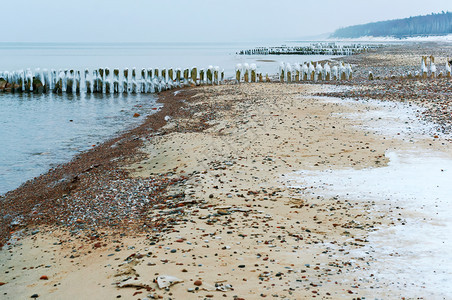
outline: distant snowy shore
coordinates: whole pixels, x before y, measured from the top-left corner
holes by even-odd
[[[388,36],[375,37],[373,36],[367,36],[356,38],[341,38],[343,39],[336,38],[332,38],[326,39],[326,41],[345,42],[452,42],[452,34],[447,35],[437,36],[420,36],[403,38],[399,38]]]

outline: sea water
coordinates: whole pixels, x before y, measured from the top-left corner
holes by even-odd
[[[145,115],[154,112],[158,106],[154,95],[84,95],[68,95],[62,96],[49,93],[40,95],[26,94],[0,94],[0,138],[2,142],[0,148],[0,194],[15,188],[25,181],[41,174],[57,164],[66,162],[76,154],[89,149],[99,143],[142,121]],[[133,117],[134,113],[140,113],[140,118]]]
[[[156,96],[148,94],[144,95],[105,95],[45,94],[41,95],[0,93],[0,195],[17,187],[22,183],[43,173],[54,165],[68,161],[76,154],[117,134],[124,129],[142,121],[142,118],[131,118],[136,111],[142,115],[154,111]],[[217,66],[225,70],[226,78],[234,78],[234,69],[237,63],[253,63],[257,65],[257,72],[276,74],[280,60],[291,63],[332,58],[329,56],[296,56],[290,55],[268,56],[249,56],[237,55],[236,52],[258,46],[279,46],[283,43],[267,44],[245,43],[0,43],[0,72],[29,69],[73,69],[83,72],[87,67],[90,71],[100,68],[121,69],[162,68],[206,68],[210,65]]]

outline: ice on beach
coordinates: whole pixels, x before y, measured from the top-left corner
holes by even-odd
[[[356,170],[352,169],[321,171],[301,171],[291,177],[295,180],[291,185],[297,187],[320,186],[313,191],[317,195],[364,202],[375,201],[376,209],[373,213],[393,207],[402,207],[403,215],[406,219],[390,227],[371,232],[368,238],[369,243],[355,255],[369,256],[364,252],[370,253],[378,261],[371,266],[372,272],[379,278],[390,282],[394,281],[419,284],[416,290],[414,286],[409,289],[415,295],[435,295],[439,291],[452,296],[452,251],[452,239],[450,233],[452,229],[452,186],[449,181],[452,176],[452,158],[441,153],[422,151],[412,151],[410,152],[389,152],[385,154],[390,160],[389,165],[385,167]],[[426,289],[420,289],[421,284]]]
[[[394,218],[400,218],[395,207],[400,207],[402,221],[396,221],[394,226],[380,227],[377,231],[370,232],[368,237],[369,243],[363,248],[349,251],[353,257],[372,257],[376,259],[365,272],[372,272],[380,282],[400,282],[399,287],[408,286],[402,294],[410,297],[421,296],[431,299],[435,299],[452,294],[452,238],[450,234],[452,230],[452,187],[451,183],[452,173],[452,158],[451,154],[420,148],[414,148],[410,150],[394,150],[386,152],[385,156],[389,159],[389,165],[377,168],[357,169],[350,168],[319,171],[303,170],[284,176],[291,187],[311,187],[304,193],[310,193],[327,198],[336,197],[343,200],[366,203],[370,201],[376,204],[370,214],[379,214],[384,211]],[[416,115],[421,108],[415,106],[410,107],[402,103],[390,103],[374,100],[357,102],[369,106],[368,112],[352,114],[342,114],[343,117],[361,121],[364,125],[358,125],[367,131],[371,130],[386,136],[396,136],[406,140],[415,140],[431,136],[434,125],[418,121]],[[356,105],[357,101],[328,98],[324,100],[347,105]],[[370,275],[362,273],[362,277]]]

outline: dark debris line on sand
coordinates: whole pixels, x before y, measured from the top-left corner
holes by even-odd
[[[46,173],[31,180],[0,198],[0,248],[5,243],[13,232],[25,228],[31,228],[41,225],[59,225],[70,230],[84,230],[95,231],[102,227],[133,230],[159,225],[158,222],[146,225],[144,215],[149,208],[167,201],[164,195],[167,187],[185,181],[185,177],[175,178],[167,174],[145,179],[129,179],[127,170],[122,168],[140,160],[144,156],[140,151],[144,140],[151,138],[155,134],[164,134],[168,132],[156,132],[166,124],[165,116],[191,117],[192,112],[182,109],[185,100],[193,94],[193,90],[187,89],[177,93],[170,91],[159,94],[159,102],[164,104],[161,110],[148,117],[143,124],[86,152],[79,154],[71,161],[50,170]],[[183,130],[198,131],[204,130],[208,125],[202,120],[191,128],[186,128]]]

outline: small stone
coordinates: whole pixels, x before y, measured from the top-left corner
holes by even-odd
[[[169,252],[174,253],[178,252],[177,251],[176,249],[173,249]]]
[[[237,267],[241,268],[245,268],[245,265],[240,265]]]
[[[33,294],[33,296],[32,294],[30,298],[37,298],[40,296],[37,294]]]
[[[0,286],[5,285],[7,283],[3,282],[0,282]]]
[[[139,117],[141,115],[138,113],[136,113],[132,116],[135,118]]]
[[[196,280],[194,283],[194,285],[199,286],[203,285],[202,284],[202,281],[200,280]]]
[[[48,276],[44,275],[40,277],[40,280],[48,280]]]

